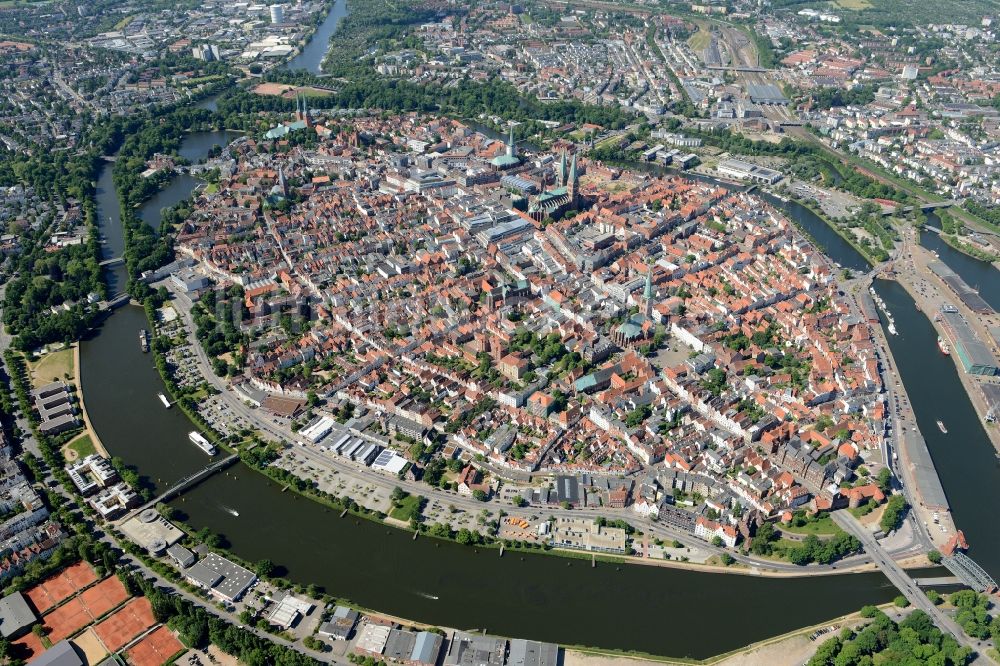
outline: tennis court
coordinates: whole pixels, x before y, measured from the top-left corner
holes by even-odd
[[[43,617],[43,621],[48,630],[48,638],[54,644],[74,634],[91,623],[93,619],[87,607],[79,597],[75,597],[66,602]]]
[[[119,605],[129,597],[128,593],[119,579],[112,576],[87,589],[79,596],[94,619],[98,618]]]
[[[144,631],[156,624],[150,602],[144,596],[132,600],[122,608],[98,624],[94,628],[98,636],[111,653],[119,650]]]
[[[41,654],[45,650],[39,638],[32,633],[29,633],[24,636],[12,642],[11,656],[27,661]]]
[[[185,648],[181,643],[164,625],[152,632],[127,651],[129,662],[135,666],[161,666]]]
[[[97,577],[92,568],[84,562],[79,562],[54,575],[30,589],[25,593],[40,614],[44,613],[72,595],[80,589],[96,581]]]

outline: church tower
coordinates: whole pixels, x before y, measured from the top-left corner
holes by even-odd
[[[578,201],[578,194],[577,189],[578,185],[577,162],[577,157],[574,152],[571,163],[569,174],[567,180],[566,185],[571,207],[576,208]]]
[[[647,266],[647,270],[643,295],[644,314],[647,320],[651,318],[652,313],[653,299],[652,274],[652,265]]]

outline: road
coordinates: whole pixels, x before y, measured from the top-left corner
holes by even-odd
[[[838,511],[831,514],[834,520],[840,527],[860,540],[879,568],[910,602],[915,607],[925,612],[943,632],[952,634],[960,644],[978,652],[990,646],[986,643],[970,638],[953,619],[944,613],[928,599],[926,595],[895,561],[891,558],[871,532],[864,528],[848,511]]]

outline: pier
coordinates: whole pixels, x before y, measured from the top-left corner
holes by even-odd
[[[152,507],[161,502],[165,502],[175,497],[191,487],[220,471],[236,463],[239,459],[239,455],[235,453],[225,458],[210,464],[198,471],[183,478],[159,495],[137,509],[134,513],[140,513],[144,510]]]

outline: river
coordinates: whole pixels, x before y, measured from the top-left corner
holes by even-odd
[[[323,61],[328,49],[330,39],[338,27],[340,22],[347,14],[346,0],[335,0],[326,17],[301,52],[284,66],[290,70],[304,69],[314,74],[320,74]]]
[[[268,479],[241,464],[202,483],[172,503],[195,529],[207,527],[228,539],[234,552],[247,560],[270,559],[293,581],[318,584],[330,593],[374,609],[424,622],[565,643],[638,650],[663,655],[703,658],[893,598],[896,590],[878,573],[786,579],[716,574],[662,567],[600,564],[594,569],[586,561],[508,551],[502,559],[494,549],[480,550],[423,537],[413,542],[409,533],[357,518],[341,517],[316,503],[280,489]],[[117,311],[81,349],[81,378],[90,418],[108,451],[136,467],[146,485],[161,489],[208,462],[206,456],[186,439],[193,426],[178,409],[164,409],[155,394],[165,390],[150,356],[139,351],[137,331],[148,326],[141,308],[129,306]],[[121,247],[121,230],[114,190],[101,186],[97,199],[107,250]],[[159,206],[151,199],[142,210],[147,223],[158,225]],[[206,152],[213,142],[197,133],[185,138],[185,151],[199,143]],[[110,164],[101,175],[101,183],[110,183]],[[754,613],[737,601],[752,599]],[[709,630],[706,617],[725,630]]]

